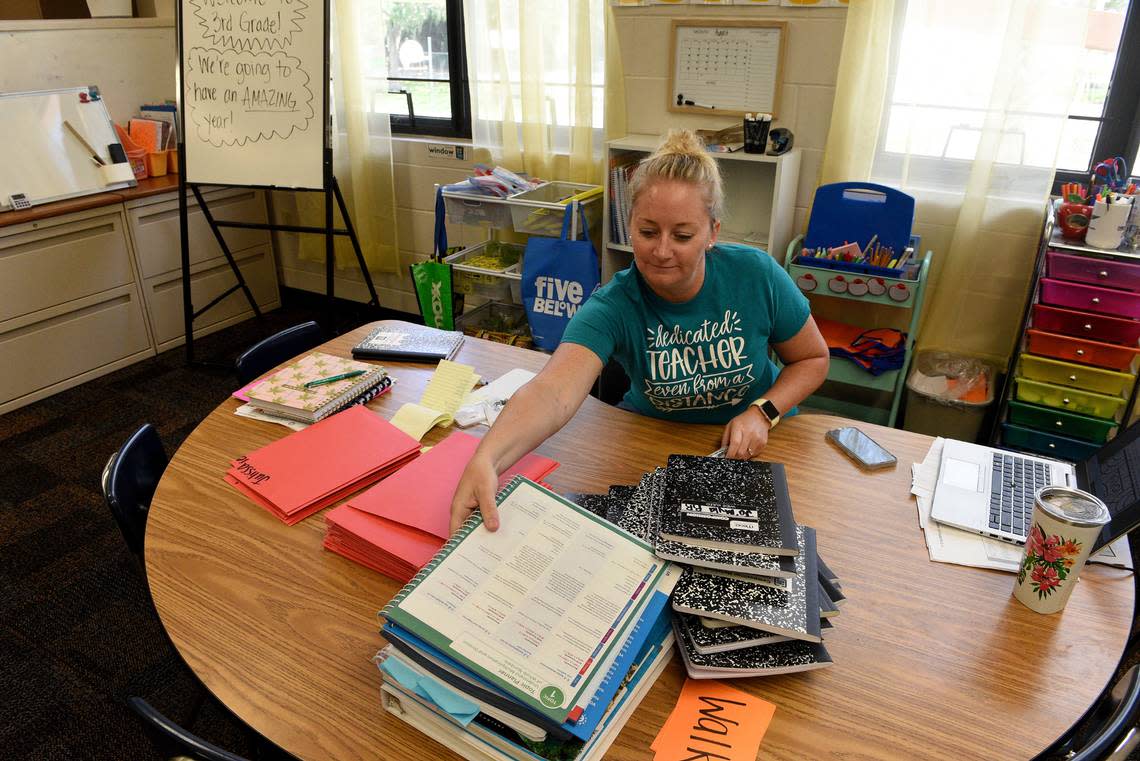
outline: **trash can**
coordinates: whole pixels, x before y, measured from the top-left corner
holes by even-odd
[[[976,441],[988,406],[993,402],[995,381],[998,371],[994,365],[978,358],[937,351],[924,351],[916,354],[907,383],[908,392],[904,428],[909,431],[970,442]]]

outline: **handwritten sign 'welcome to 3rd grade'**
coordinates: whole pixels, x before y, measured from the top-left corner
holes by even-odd
[[[323,89],[325,0],[182,0],[182,64],[188,181],[320,188],[324,121]]]

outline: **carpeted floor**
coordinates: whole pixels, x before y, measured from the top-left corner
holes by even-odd
[[[100,492],[100,477],[107,458],[145,421],[155,425],[169,454],[237,385],[230,367],[238,353],[267,335],[310,318],[325,324],[323,306],[306,294],[284,291],[284,308],[195,341],[196,359],[227,364],[225,368],[188,367],[180,347],[0,417],[0,641],[0,693],[5,697],[0,727],[0,757],[7,759],[143,759],[158,758],[124,699],[138,694],[175,721],[184,723],[201,688],[166,639],[152,611],[140,567],[128,550]],[[192,730],[226,749],[248,756],[255,751],[240,724],[213,700],[206,700]],[[342,329],[373,319],[407,315],[364,313],[351,309],[337,320]]]
[[[284,291],[284,308],[196,341],[196,356],[201,360],[224,362],[227,368],[187,367],[183,349],[176,349],[0,417],[0,641],[0,695],[5,696],[0,727],[0,759],[74,759],[109,760],[158,758],[124,699],[138,694],[175,721],[184,723],[201,688],[166,639],[149,606],[145,582],[136,560],[128,551],[100,493],[100,474],[109,455],[145,421],[155,425],[169,454],[236,385],[229,366],[240,351],[273,332],[308,319],[322,320],[321,306],[305,294]],[[240,723],[209,699],[190,729],[211,742],[250,757],[256,749]],[[343,316],[339,325],[342,329],[379,317],[404,315],[359,313]],[[1140,660],[1135,651],[1126,654],[1122,669]]]

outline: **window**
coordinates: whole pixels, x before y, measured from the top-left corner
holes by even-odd
[[[1135,73],[1140,70],[1140,2],[1125,0],[1098,0],[1095,10],[1090,11],[1084,58],[1080,63],[1081,79],[1070,113],[1057,165],[1056,186],[1068,182],[1087,182],[1092,165],[1105,158],[1124,156],[1133,176],[1137,175],[1136,161],[1140,159],[1138,148],[1140,140],[1140,79]]]
[[[915,184],[931,186],[961,186],[977,153],[984,127],[998,125],[994,185],[1017,193],[1017,177],[1058,167],[1055,182],[1087,181],[1091,165],[1107,156],[1137,156],[1140,78],[1123,74],[1140,70],[1140,9],[1129,13],[1130,0],[1053,0],[1043,4],[1041,27],[1019,33],[999,4],[941,2],[937,0],[903,0],[897,49],[876,169],[888,178],[904,171]],[[1065,75],[1075,72],[1076,87],[1070,103],[1057,103],[1058,92],[1067,88],[1047,75],[1027,77],[1025,71],[1049,72],[1063,66]],[[1070,29],[1084,28],[1083,39],[1058,27],[1071,20]],[[998,112],[988,110],[995,101],[1005,106]],[[1011,71],[1009,76],[992,76],[990,72]],[[956,62],[934,67],[930,61]],[[1004,94],[1000,88],[1013,86],[1014,92]]]
[[[374,111],[389,114],[392,132],[398,133],[455,137],[470,137],[470,123],[462,6],[461,0],[385,0],[377,4],[382,17],[376,20],[385,31],[383,42],[384,54],[374,59],[386,61],[386,70],[374,72]]]

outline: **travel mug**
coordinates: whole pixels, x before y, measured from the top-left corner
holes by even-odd
[[[1063,609],[1099,534],[1111,517],[1106,505],[1092,494],[1068,487],[1048,486],[1040,489],[1036,494],[1031,526],[1016,579],[1013,594],[1019,601],[1035,612],[1044,614],[1053,613]]]
[[[1098,248],[1115,249],[1121,244],[1132,207],[1131,199],[1120,196],[1111,204],[1104,201],[1096,201],[1088,225],[1088,229],[1085,239],[1087,245]]]
[[[1093,207],[1088,205],[1070,202],[1060,203],[1056,216],[1056,221],[1061,233],[1062,237],[1071,240],[1084,240],[1087,232],[1090,217],[1093,211]]]

